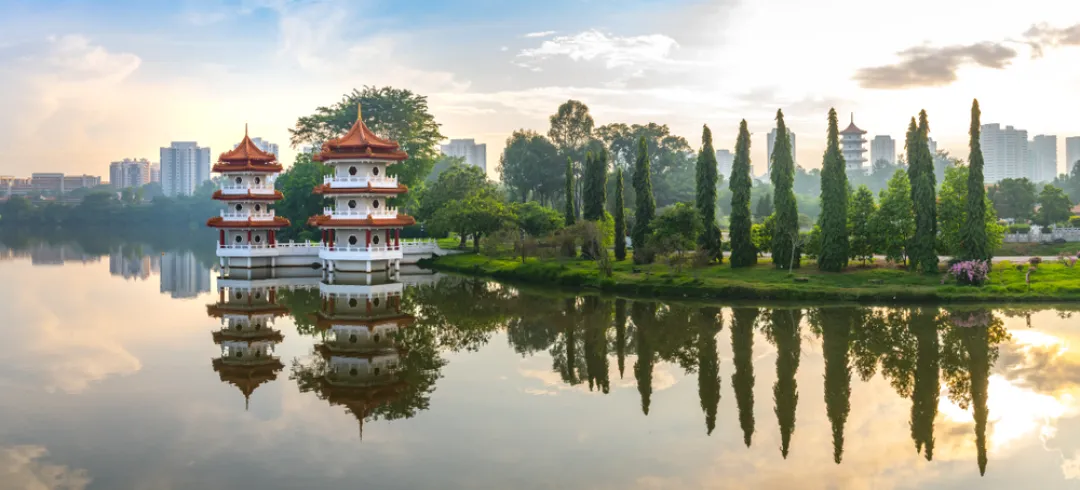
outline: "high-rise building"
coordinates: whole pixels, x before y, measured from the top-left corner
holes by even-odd
[[[452,139],[448,144],[440,146],[442,153],[448,156],[464,158],[467,164],[478,167],[486,173],[486,144],[476,144],[474,139]]]
[[[65,176],[63,180],[64,192],[70,192],[76,189],[83,188],[93,188],[101,185],[101,177],[93,176],[83,174],[85,175],[71,176]]]
[[[64,191],[64,173],[31,173],[31,181],[34,191],[56,195],[61,195]]]
[[[936,155],[938,151],[938,146],[936,141],[932,138],[928,138],[928,147],[931,155]]]
[[[733,161],[733,156],[732,152],[726,149],[715,150],[718,169],[718,174],[723,176],[729,179],[732,173]]]
[[[1036,135],[1029,143],[1029,163],[1027,167],[1027,173],[1026,177],[1033,182],[1038,183],[1047,183],[1053,181],[1057,174],[1057,137],[1054,135]]]
[[[116,276],[120,276],[126,279],[148,279],[152,273],[156,270],[160,261],[160,256],[153,254],[147,255],[135,250],[126,250],[122,246],[110,252],[109,257],[109,262],[110,274]]]
[[[767,136],[767,153],[766,157],[767,167],[767,176],[771,171],[772,156],[774,149],[777,132],[776,128],[773,128]],[[792,160],[797,167],[796,152],[796,134],[788,127],[788,133],[791,145]]]
[[[980,143],[984,159],[984,174],[986,183],[996,183],[1006,179],[1018,179],[1026,176],[1025,168],[1029,159],[1027,130],[1018,130],[1011,126],[1002,128],[1000,124],[985,124],[981,126]]]
[[[173,197],[179,195],[188,196],[193,195],[196,189],[204,182],[210,179],[210,149],[198,146],[197,142],[173,142],[170,147],[164,147],[160,148],[161,178],[162,189],[165,196]]]
[[[849,126],[844,130],[840,132],[840,140],[841,148],[848,172],[853,173],[866,171],[866,159],[865,155],[866,151],[865,145],[867,141],[865,137],[866,131],[859,128],[854,124],[852,114]]]
[[[1074,168],[1080,161],[1080,136],[1070,137],[1065,139],[1066,149],[1066,167],[1063,173],[1070,174]]]
[[[183,252],[167,252],[161,257],[160,272],[160,293],[170,293],[172,298],[192,298],[210,290],[210,272],[208,268],[202,266],[191,251]]]
[[[124,160],[110,163],[110,184],[114,189],[119,190],[130,188],[138,188],[152,181],[151,163],[146,158],[138,159],[125,158]]]
[[[896,165],[896,142],[891,136],[885,135],[877,135],[871,142],[871,155],[870,164],[874,165],[879,161],[883,160],[892,165]]]
[[[160,164],[155,162],[150,164],[150,183],[161,183],[161,171]]]
[[[254,137],[256,138],[251,138],[252,143],[259,149],[265,152],[270,153],[274,155],[276,160],[280,158],[279,152],[279,148],[278,144],[267,141],[259,137]]]

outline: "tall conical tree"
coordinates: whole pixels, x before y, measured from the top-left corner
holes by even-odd
[[[751,191],[752,187],[750,152],[750,136],[746,121],[742,119],[737,139],[731,177],[729,183],[729,188],[732,193],[731,202],[731,212],[729,230],[729,237],[731,248],[731,267],[744,267],[751,266],[757,263],[757,254],[752,241]]]
[[[819,220],[821,231],[821,249],[818,260],[819,269],[831,272],[838,272],[847,266],[849,258],[849,245],[847,225],[848,205],[848,184],[845,161],[840,149],[838,122],[835,109],[830,109],[828,117],[828,126],[827,147],[824,155],[821,176],[821,197],[822,213]]]
[[[699,247],[707,253],[711,260],[722,264],[723,256],[721,241],[721,233],[716,221],[717,189],[718,170],[715,151],[713,147],[711,131],[706,124],[703,129],[702,140],[702,148],[699,153],[696,165],[696,205],[705,229],[699,238]]]
[[[616,172],[616,182],[614,194],[613,212],[614,218],[614,250],[615,258],[618,262],[626,259],[626,226],[624,204],[624,188],[623,171],[620,167]]]
[[[732,376],[732,386],[736,399],[740,425],[743,435],[743,439],[745,446],[750,448],[755,427],[754,408],[754,387],[755,381],[753,359],[753,351],[754,329],[759,312],[757,308],[740,307],[732,309],[731,341],[733,356],[734,372]]]
[[[801,310],[787,309],[777,309],[772,312],[772,324],[769,331],[770,337],[777,350],[776,371],[777,379],[773,388],[775,410],[781,434],[781,453],[785,460],[789,453],[790,441],[795,429],[798,394],[796,377],[801,355],[801,338],[799,326],[802,314]]]
[[[962,251],[962,259],[969,260],[990,261],[993,254],[990,248],[985,222],[986,218],[984,172],[984,161],[980,143],[981,123],[981,113],[978,101],[974,99],[971,110],[969,167],[968,174],[966,205],[966,218],[963,222],[961,229]]]
[[[719,308],[711,307],[703,307],[698,311],[699,327],[697,334],[698,378],[699,401],[706,418],[707,435],[711,435],[715,425],[717,410],[720,397],[720,390],[721,382],[719,374],[719,361],[717,349],[716,335],[722,330],[723,322]]]
[[[910,425],[912,437],[918,452],[922,454],[927,461],[932,461],[934,446],[934,422],[939,402],[940,386],[939,370],[940,362],[940,353],[937,327],[935,319],[936,307],[934,308],[917,308],[912,313],[910,327],[916,339],[916,361]]]
[[[611,304],[597,296],[587,296],[583,302],[584,318],[585,322],[584,343],[584,352],[586,372],[590,390],[595,386],[598,391],[605,394],[610,392],[608,353],[607,330],[611,323]]]
[[[634,226],[632,232],[632,241],[634,249],[633,260],[638,264],[651,263],[653,259],[652,254],[647,251],[646,237],[650,234],[652,221],[655,216],[655,198],[652,187],[650,173],[650,161],[646,139],[641,136],[638,146],[637,158],[632,179],[635,192],[635,201],[636,205]]]
[[[649,303],[642,301],[635,301],[631,306],[632,316],[635,327],[635,339],[637,359],[634,365],[634,372],[641,401],[642,411],[647,417],[651,402],[653,369],[655,362],[655,354],[651,341],[651,326],[655,322],[656,308],[655,303]]]
[[[990,368],[994,361],[995,356],[990,353],[989,327],[985,326],[975,326],[973,327],[964,327],[962,342],[968,355],[968,370],[970,377],[971,402],[974,416],[977,454],[977,459],[980,475],[984,475],[987,463],[986,430],[989,412],[987,403]],[[991,312],[985,311],[983,316],[992,316]]]
[[[791,152],[790,136],[784,120],[782,111],[778,109],[776,118],[777,124],[777,135],[771,160],[771,180],[774,187],[774,206],[775,220],[771,250],[775,268],[782,269],[792,269],[800,266],[800,252],[795,246],[799,237],[798,213],[796,199],[793,189],[795,168]]]
[[[910,251],[912,269],[926,273],[936,273],[938,260],[936,248],[936,230],[937,226],[936,211],[937,207],[933,158],[929,150],[929,128],[927,115],[924,109],[919,115],[919,124],[915,128],[913,119],[909,131],[914,127],[914,133],[908,136],[909,175],[912,188],[912,198],[915,214],[916,228]]]
[[[841,464],[844,445],[844,428],[850,410],[851,382],[851,374],[849,352],[851,327],[853,322],[853,309],[845,307],[823,308],[818,312],[819,326],[821,331],[825,366],[825,399],[827,415],[832,426],[834,463]]]
[[[606,202],[607,163],[606,153],[602,151],[597,154],[587,153],[584,170],[583,197],[583,220],[597,222],[605,219],[604,209]],[[594,260],[599,256],[602,241],[598,238],[590,240],[583,245],[583,256]]]
[[[626,305],[626,300],[621,298],[617,298],[614,306],[617,360],[620,379],[624,377],[624,372],[626,344],[626,320],[627,316]]]
[[[564,207],[564,222],[567,227],[573,226],[576,221],[575,202],[574,204],[573,161],[568,157],[565,170],[564,183],[565,202]],[[567,236],[563,245],[564,249],[564,254],[569,257],[576,257],[576,245],[572,237]]]

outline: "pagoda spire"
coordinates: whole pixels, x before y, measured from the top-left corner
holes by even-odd
[[[361,121],[362,119],[362,103],[358,101],[357,106],[358,110],[357,121]]]

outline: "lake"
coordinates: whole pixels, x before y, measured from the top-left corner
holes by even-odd
[[[397,276],[324,276],[318,270],[216,271],[211,245],[173,248],[118,241],[45,240],[22,237],[0,246],[0,388],[0,489],[439,488],[853,488],[1077,488],[1080,482],[1080,353],[1070,348],[1080,340],[1076,307],[875,307],[835,305],[667,303],[645,299],[581,296],[410,269]]]

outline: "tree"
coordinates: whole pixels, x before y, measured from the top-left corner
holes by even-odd
[[[594,155],[590,153],[586,154],[583,190],[583,217],[586,221],[597,222],[605,219],[607,164],[607,156],[602,149],[599,154]],[[593,260],[599,256],[601,246],[598,240],[591,240],[583,245],[583,254]]]
[[[532,198],[546,205],[553,204],[554,198],[560,190],[561,178],[561,167],[557,148],[544,136],[530,130],[517,130],[508,139],[498,167],[502,182],[514,195],[515,199],[524,202]]]
[[[938,196],[938,214],[939,223],[938,252],[967,260],[987,260],[985,259],[966,259],[964,233],[969,221],[977,218],[970,218],[967,207],[969,187],[969,167],[962,165],[953,165],[946,168],[941,190]],[[1004,227],[998,224],[998,218],[993,206],[988,197],[983,192],[983,235],[986,241],[988,250],[994,250],[1003,240]]]
[[[555,114],[549,117],[550,127],[548,133],[548,137],[557,148],[561,156],[568,158],[575,163],[574,176],[578,179],[574,188],[573,200],[576,206],[581,207],[581,179],[583,168],[583,158],[587,147],[592,138],[595,124],[587,106],[582,102],[575,100],[569,100],[559,106]]]
[[[623,194],[624,190],[623,171],[622,167],[616,170],[616,184],[614,196],[614,253],[617,261],[625,260],[626,256],[626,225]]]
[[[723,254],[721,246],[721,233],[716,221],[718,171],[715,151],[713,148],[711,130],[704,125],[702,137],[702,148],[698,155],[696,173],[696,206],[703,223],[704,230],[699,240],[701,248],[707,253],[710,261],[723,262]]]
[[[989,189],[988,196],[999,216],[1006,219],[1012,219],[1025,221],[1032,218],[1036,202],[1038,198],[1038,191],[1034,183],[1025,178],[1019,179],[1004,179]]]
[[[775,211],[772,194],[770,193],[765,193],[758,201],[755,207],[754,217],[760,222],[770,216],[772,216]]]
[[[775,193],[773,197],[776,219],[771,250],[775,268],[790,270],[799,266],[799,253],[797,243],[799,235],[797,202],[793,191],[794,171],[794,164],[791,154],[791,142],[782,111],[778,110],[776,118],[777,124],[777,136],[772,157],[771,178]]]
[[[650,176],[650,160],[645,139],[641,138],[639,142],[637,159],[632,177],[635,194],[636,207],[632,235],[632,241],[636,249],[634,255],[634,262],[640,264],[652,262],[651,254],[644,250],[647,237],[650,233],[652,221],[655,215],[655,205]]]
[[[731,211],[729,229],[729,239],[731,243],[731,267],[747,267],[757,263],[757,252],[754,248],[752,240],[752,223],[750,207],[752,183],[750,172],[751,165],[750,156],[750,136],[746,121],[742,119],[737,139],[729,187],[732,194],[731,199]]]
[[[1066,222],[1072,215],[1071,211],[1073,204],[1067,195],[1060,188],[1047,184],[1043,188],[1039,195],[1038,200],[1040,207],[1035,220],[1037,224],[1044,226]]]
[[[829,109],[827,145],[823,160],[821,187],[822,212],[819,222],[821,229],[821,247],[818,263],[819,269],[831,272],[838,272],[848,265],[849,248],[847,224],[848,208],[848,185],[845,161],[840,151],[838,122],[835,109]]]
[[[433,116],[429,111],[426,97],[415,94],[408,90],[385,87],[379,88],[366,86],[361,90],[356,90],[344,95],[339,102],[331,106],[319,106],[314,114],[298,118],[295,128],[289,129],[291,146],[312,145],[317,148],[330,139],[340,136],[355,123],[361,104],[364,123],[377,135],[398,142],[409,158],[403,162],[388,167],[388,173],[398,177],[400,182],[415,191],[420,190],[423,181],[441,156],[439,144],[444,138]],[[406,197],[416,197],[410,193]]]
[[[667,208],[654,219],[647,245],[650,251],[662,254],[674,253],[678,258],[682,258],[685,253],[694,249],[698,239],[704,228],[696,208],[685,203],[678,203]]]
[[[962,249],[961,258],[971,260],[990,261],[993,252],[990,247],[985,224],[986,218],[985,193],[983,169],[984,163],[980,140],[981,124],[980,120],[981,114],[978,101],[974,99],[971,111],[968,178],[967,184],[966,211],[967,219],[963,221],[962,230]]]
[[[513,220],[513,215],[503,202],[496,198],[493,193],[485,192],[478,192],[451,206],[447,206],[439,210],[432,220],[432,227],[437,229],[450,230],[462,230],[462,235],[471,234],[473,238],[473,252],[479,252],[481,238],[504,228]]]
[[[512,208],[514,219],[517,225],[522,231],[530,236],[538,238],[546,236],[562,228],[564,224],[564,218],[556,211],[541,205],[533,201],[523,203],[515,203]]]
[[[919,122],[916,128],[914,117],[910,123],[907,141],[907,149],[909,165],[909,174],[915,218],[915,235],[909,247],[909,255],[911,262],[911,270],[926,273],[936,273],[938,258],[936,251],[936,188],[933,167],[933,158],[928,147],[929,133],[928,118],[925,110],[919,112]]]
[[[871,227],[874,233],[881,241],[881,250],[886,256],[886,260],[896,263],[906,262],[907,250],[915,231],[915,223],[911,198],[911,191],[908,174],[903,170],[897,170],[889,182],[887,189],[882,191],[880,197],[880,206],[872,221]]]
[[[850,255],[852,259],[860,260],[865,264],[873,258],[879,240],[872,227],[872,221],[877,210],[873,194],[866,185],[861,185],[855,193],[850,209],[849,223],[851,232]]]
[[[289,219],[290,226],[280,231],[279,240],[309,240],[317,238],[315,229],[307,224],[309,217],[322,214],[328,200],[322,195],[313,193],[312,189],[323,184],[323,177],[331,171],[326,165],[312,160],[309,154],[301,153],[297,155],[295,163],[287,170],[278,176],[275,182],[275,188],[283,193],[284,198],[274,205],[276,215]]]
[[[636,151],[640,139],[645,138],[650,158],[650,177],[656,204],[661,207],[675,203],[689,201],[695,197],[695,161],[692,148],[685,138],[671,134],[668,126],[655,123],[628,125],[620,123],[599,127],[594,134],[610,152],[613,166],[630,169],[635,161]]]
[[[576,221],[576,210],[574,200],[574,181],[573,161],[568,156],[564,174],[564,222],[567,227],[573,226]],[[576,254],[576,245],[572,239],[569,237],[564,245],[564,254],[569,257],[574,257]]]
[[[474,166],[455,162],[439,176],[433,184],[421,190],[415,215],[418,220],[425,222],[433,219],[444,208],[457,206],[468,197],[480,193],[495,194],[495,185],[488,180],[484,171]],[[460,247],[465,247],[466,233],[462,228],[448,228],[445,230],[458,232],[460,236]]]

